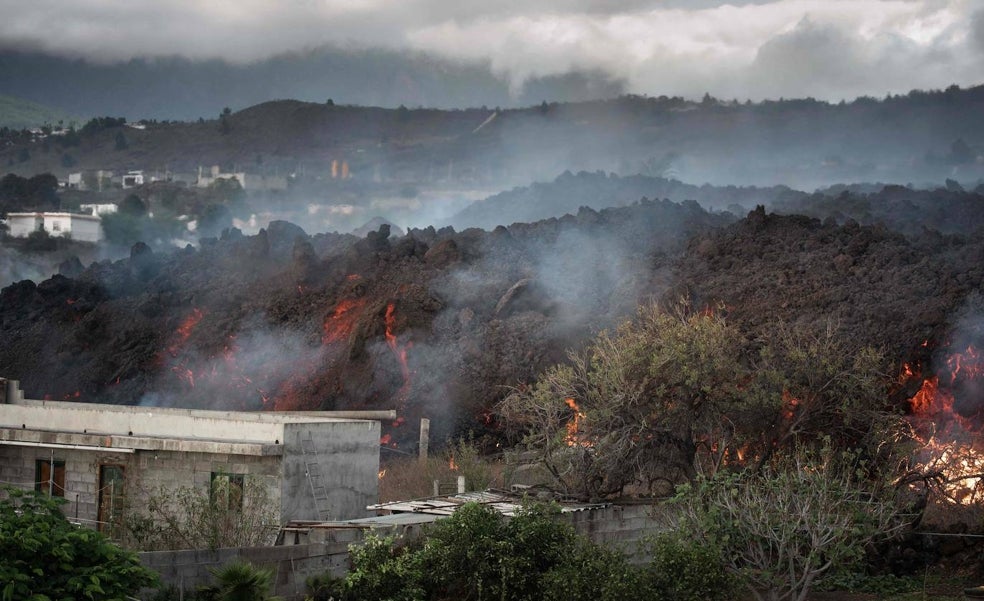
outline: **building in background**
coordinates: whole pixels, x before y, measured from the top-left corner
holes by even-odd
[[[18,238],[27,238],[32,232],[45,231],[49,236],[69,238],[76,241],[89,242],[98,242],[104,238],[99,217],[94,215],[64,212],[25,212],[23,213],[8,213],[6,222],[8,227],[8,236]]]

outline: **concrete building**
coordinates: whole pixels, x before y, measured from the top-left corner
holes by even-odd
[[[123,189],[128,189],[143,185],[144,183],[144,174],[142,170],[130,170],[122,176],[121,184]]]
[[[87,212],[93,215],[100,216],[117,213],[118,209],[118,205],[114,203],[88,203],[86,204],[80,204],[79,208],[83,213]]]
[[[209,491],[215,478],[228,478],[228,484],[241,486],[246,478],[263,485],[281,524],[294,520],[343,520],[368,516],[367,506],[378,501],[380,423],[357,416],[390,417],[394,412],[230,412],[30,400],[24,398],[17,381],[0,379],[0,481],[47,492],[66,498],[65,514],[98,527],[109,522],[124,498],[131,507],[140,507],[163,486],[169,489],[191,487]]]
[[[9,228],[9,237],[26,237],[36,231],[46,231],[50,236],[70,238],[77,241],[90,242],[97,242],[101,240],[103,235],[99,216],[64,212],[33,212],[29,213],[7,213],[7,224]]]
[[[211,167],[206,175],[200,165],[196,182],[196,187],[207,187],[221,179],[233,179],[237,180],[242,188],[246,190],[246,176],[245,172],[235,172],[229,173],[221,172],[220,166],[216,165]]]

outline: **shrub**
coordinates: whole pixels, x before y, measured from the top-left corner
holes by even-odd
[[[342,588],[342,599],[353,601],[439,599],[464,599],[517,601],[562,600],[627,600],[648,598],[638,571],[630,566],[622,554],[596,545],[576,534],[571,526],[558,520],[559,509],[555,506],[529,504],[508,521],[490,507],[472,503],[462,507],[452,516],[435,523],[427,532],[424,540],[408,546],[399,545],[395,539],[370,535],[363,545],[352,549],[352,568]]]
[[[3,600],[83,599],[97,601],[122,599],[135,594],[142,588],[156,585],[158,578],[155,573],[143,567],[135,554],[124,550],[109,541],[99,532],[71,524],[58,509],[65,500],[49,498],[42,493],[5,488],[6,498],[0,502],[0,595]]]
[[[408,601],[423,598],[420,583],[422,576],[421,572],[413,567],[411,558],[404,548],[398,545],[393,537],[380,537],[370,533],[360,545],[351,547],[351,556],[352,568],[344,582],[342,598],[346,600],[360,600],[371,601],[375,600]]]
[[[646,586],[657,592],[658,597],[666,601],[703,601],[730,599],[736,584],[734,577],[727,571],[721,549],[716,545],[707,541],[700,542],[679,532],[668,532],[655,537],[649,545],[652,558],[645,571]]]
[[[843,568],[860,563],[867,545],[897,534],[904,528],[900,507],[891,491],[867,475],[856,455],[834,453],[828,445],[815,450],[800,450],[794,456],[775,460],[758,472],[720,473],[710,478],[698,478],[694,485],[681,487],[684,531],[692,535],[702,544],[721,545],[729,568],[741,577],[749,590],[756,598],[777,601],[805,599],[814,582],[835,566]]]

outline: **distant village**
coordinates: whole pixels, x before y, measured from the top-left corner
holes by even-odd
[[[149,184],[161,182],[183,187],[208,188],[220,180],[235,181],[242,190],[275,192],[288,190],[288,177],[283,175],[253,175],[243,171],[225,172],[216,164],[208,168],[199,167],[198,171],[190,173],[163,171],[131,170],[121,173],[103,169],[72,172],[67,175],[67,179],[59,182],[59,189],[100,193],[112,190],[133,190]],[[81,203],[77,211],[37,211],[8,213],[5,221],[0,220],[7,228],[7,236],[14,238],[26,238],[34,232],[46,232],[49,236],[69,238],[75,241],[98,243],[105,237],[100,224],[102,216],[115,213],[120,209],[116,202],[101,203]],[[347,162],[334,160],[331,164],[331,179],[347,179],[351,177]]]

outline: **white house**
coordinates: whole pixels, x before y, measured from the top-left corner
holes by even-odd
[[[144,175],[142,170],[131,170],[122,176],[122,188],[127,189],[139,186],[144,184]]]
[[[50,236],[70,238],[77,241],[90,242],[99,242],[102,238],[101,220],[98,216],[64,212],[34,212],[30,213],[7,213],[8,236],[26,238],[34,231],[46,231]]]
[[[88,212],[93,215],[99,216],[116,213],[118,210],[118,205],[114,203],[94,203],[92,204],[80,204],[80,210],[83,212]]]

